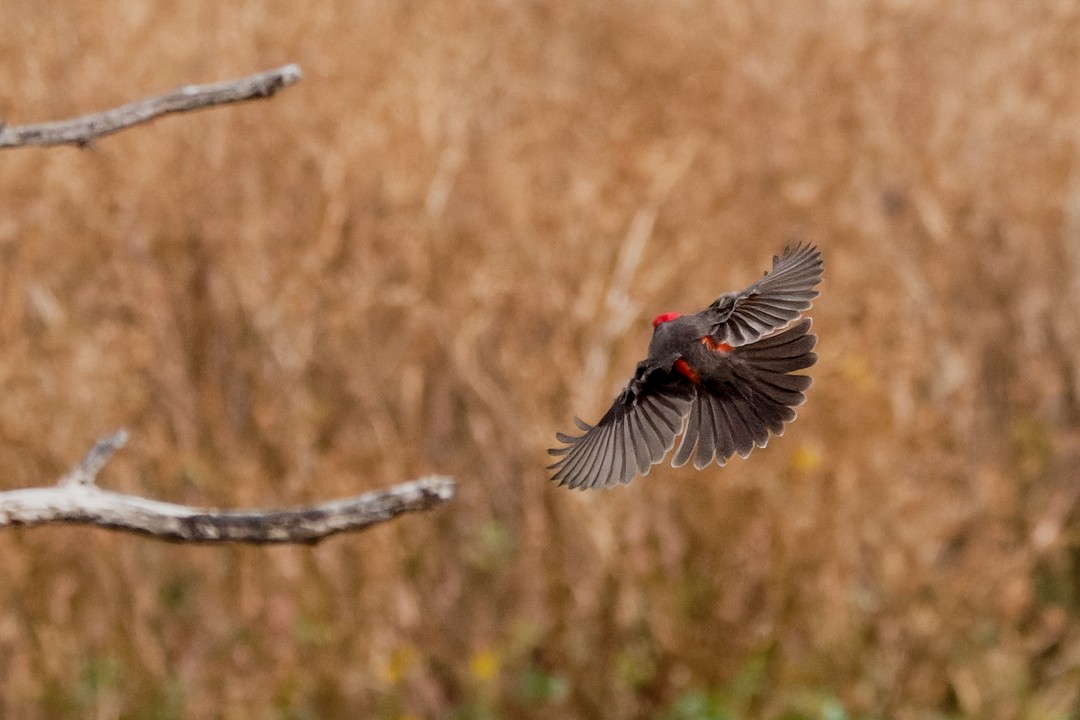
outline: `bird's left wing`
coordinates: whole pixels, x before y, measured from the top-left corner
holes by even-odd
[[[609,487],[619,483],[626,484],[638,475],[647,475],[652,465],[660,462],[673,445],[676,437],[682,429],[696,392],[689,381],[677,374],[655,371],[641,379],[636,377],[618,396],[612,406],[595,426],[574,418],[583,433],[575,436],[557,433],[556,437],[564,446],[548,450],[550,454],[561,458],[547,468],[554,471],[551,480],[571,488]]]
[[[779,257],[774,256],[772,269],[764,277],[741,292],[726,293],[715,300],[711,306],[701,313],[711,326],[711,336],[715,342],[728,344],[734,347],[746,345],[786,325],[811,306],[811,301],[820,294],[814,287],[820,282],[823,270],[823,262],[820,251],[813,245],[788,245]]]

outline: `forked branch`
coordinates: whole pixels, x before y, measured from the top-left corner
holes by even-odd
[[[224,104],[269,97],[281,89],[302,79],[300,67],[294,63],[279,68],[235,80],[203,85],[184,85],[167,94],[135,101],[116,108],[68,120],[15,126],[6,126],[0,123],[0,148],[61,145],[68,144],[84,147],[96,139],[139,124],[145,123],[165,114],[189,111]]]
[[[83,524],[131,532],[171,541],[196,543],[231,542],[258,544],[281,543],[314,543],[341,532],[362,530],[405,513],[431,509],[452,499],[455,491],[455,482],[448,477],[432,476],[396,485],[384,490],[316,505],[292,508],[237,511],[198,508],[157,501],[101,489],[95,483],[96,475],[114,453],[126,443],[127,433],[122,430],[98,441],[84,459],[55,486],[0,492],[0,528],[52,524]]]

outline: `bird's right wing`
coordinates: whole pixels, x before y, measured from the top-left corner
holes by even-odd
[[[702,313],[711,325],[711,336],[715,342],[728,344],[734,347],[746,345],[786,325],[811,306],[811,301],[820,294],[814,288],[820,282],[823,270],[823,262],[820,251],[813,245],[787,245],[780,257],[774,256],[772,269],[764,277],[741,292],[727,293],[717,298],[711,306]]]
[[[704,380],[689,414],[682,440],[672,459],[673,468],[681,466],[693,458],[695,467],[700,470],[714,461],[722,467],[734,453],[746,458],[755,446],[765,447],[771,434],[782,436],[785,424],[796,418],[796,407],[805,402],[805,393],[812,383],[810,376],[794,374],[812,366],[818,361],[814,349],[818,338],[810,333],[811,320],[807,318],[758,342],[739,347],[722,356],[728,378],[719,382]]]
[[[619,483],[626,484],[638,475],[647,475],[652,465],[660,462],[673,446],[676,437],[682,429],[696,392],[688,380],[677,374],[655,371],[639,382],[636,378],[616,399],[612,406],[595,426],[574,418],[583,433],[575,436],[557,433],[556,437],[564,446],[548,450],[551,455],[561,458],[547,468],[554,471],[551,480],[571,488],[609,487]]]

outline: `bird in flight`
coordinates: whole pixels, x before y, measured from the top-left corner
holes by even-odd
[[[714,461],[722,467],[735,452],[745,459],[755,446],[765,447],[771,434],[782,435],[785,424],[796,417],[795,407],[803,403],[812,378],[793,372],[811,367],[817,360],[810,318],[797,320],[819,294],[815,287],[820,282],[824,264],[819,250],[812,245],[788,245],[763,278],[741,291],[722,294],[707,309],[695,314],[664,313],[655,318],[647,358],[638,363],[634,376],[595,426],[574,418],[581,435],[555,434],[561,446],[548,451],[559,459],[548,468],[557,484],[582,489],[628,484],[636,475],[644,475],[672,449],[680,432],[683,436],[670,464],[678,468],[691,460],[699,471]]]

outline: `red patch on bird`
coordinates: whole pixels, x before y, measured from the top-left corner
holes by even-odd
[[[686,377],[692,382],[696,384],[699,382],[697,374],[684,359],[681,358],[676,360],[673,366],[675,370]]]
[[[714,351],[723,353],[727,353],[733,350],[732,346],[724,342],[716,342],[711,336],[705,336],[701,338],[702,344]]]
[[[681,313],[675,312],[666,312],[655,317],[652,324],[654,328],[663,323],[671,321],[681,316]]]

